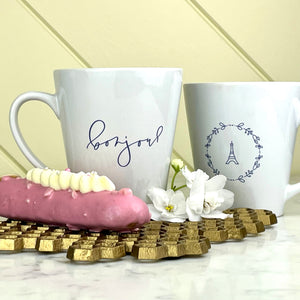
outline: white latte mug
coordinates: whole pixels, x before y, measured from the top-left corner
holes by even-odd
[[[195,169],[200,168],[211,176],[222,174],[227,177],[227,188],[235,193],[234,207],[240,207],[259,208],[271,210],[279,216],[283,214],[284,203],[290,197],[300,192],[300,183],[293,185],[288,184],[297,129],[300,123],[300,83],[292,82],[265,82],[229,83],[206,83],[184,84],[185,101],[194,163]]]
[[[70,69],[54,71],[54,76],[56,91],[55,95],[38,92],[27,92],[16,98],[11,107],[10,114],[10,124],[13,135],[19,147],[30,162],[36,167],[45,167],[43,163],[33,154],[21,135],[18,124],[18,111],[22,104],[31,100],[38,100],[48,104],[60,121],[62,130],[68,166],[74,172],[82,171],[86,172],[95,171],[99,174],[108,176],[116,185],[118,189],[125,187],[131,188],[136,195],[146,201],[146,190],[152,186],[165,187],[167,183],[169,166],[171,156],[181,90],[182,78],[182,70],[174,68],[96,68],[94,69]]]

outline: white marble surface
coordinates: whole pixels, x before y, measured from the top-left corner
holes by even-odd
[[[286,299],[291,300],[300,299],[300,200],[299,196],[286,203],[285,216],[279,218],[278,224],[273,226],[257,236],[251,236],[239,242],[228,242],[213,244],[208,254],[198,257],[191,257],[175,259],[166,259],[155,262],[140,262],[130,256],[125,257],[116,261],[100,261],[96,263],[75,263],[68,260],[65,253],[49,254],[43,254],[35,252],[24,252],[13,254],[0,254],[0,299],[112,299],[210,299],[257,299]]]

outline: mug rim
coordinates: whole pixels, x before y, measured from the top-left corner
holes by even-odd
[[[69,71],[76,72],[87,72],[106,71],[114,71],[119,70],[128,71],[132,71],[143,70],[141,71],[148,70],[164,70],[181,71],[182,73],[183,69],[182,68],[178,68],[174,67],[175,68],[169,67],[107,67],[109,68],[103,67],[105,68],[72,68],[56,69],[53,71],[54,73],[59,72],[71,72]]]
[[[232,82],[198,82],[184,83],[184,86],[195,86],[197,85],[202,86],[206,85],[210,86],[214,85],[218,85],[227,86],[225,85],[231,86],[236,85],[234,86],[251,85],[292,85],[299,84],[300,86],[300,81],[248,81],[242,82],[234,81]]]

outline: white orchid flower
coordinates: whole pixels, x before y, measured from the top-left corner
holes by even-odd
[[[188,166],[184,166],[181,171],[186,180],[186,183],[187,187],[191,189],[194,181],[197,177],[197,181],[202,180],[207,181],[209,177],[206,173],[199,169],[193,172],[190,171],[187,167]]]
[[[153,204],[148,204],[148,207],[151,214],[151,219],[160,221],[179,222],[183,222],[187,219],[186,210],[186,203],[184,194],[180,191],[175,192],[171,189],[167,190],[167,191],[160,188],[153,187],[148,190],[147,195]]]
[[[182,173],[186,180],[187,187],[190,188],[190,193],[187,199],[186,204],[186,210],[188,217],[190,221],[201,221],[201,216],[203,209],[205,194],[205,183],[209,177],[207,174],[200,170],[194,172],[190,172],[185,166],[182,170]]]
[[[200,170],[193,172],[189,171],[186,167],[182,169],[182,174],[186,179],[186,183],[190,190],[190,194],[187,200],[186,207],[186,211],[188,215],[190,221],[200,221],[201,217],[208,218],[221,218],[223,219],[228,217],[228,215],[223,213],[221,212],[231,207],[233,203],[234,199],[234,194],[230,191],[222,188],[225,186],[226,181],[226,177],[222,175],[213,176],[210,180],[207,174]]]

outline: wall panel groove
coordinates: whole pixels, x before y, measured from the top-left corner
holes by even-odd
[[[47,22],[47,20],[40,15],[26,0],[18,0],[18,1],[35,19],[53,36],[70,54],[79,62],[82,67],[87,67],[87,68],[91,67],[91,66],[84,57],[80,55],[78,51],[65,39],[64,38],[51,24]]]
[[[23,176],[25,175],[27,171],[26,170],[14,157],[10,155],[8,151],[1,145],[0,146],[0,159],[6,162],[7,165],[17,174]]]
[[[250,66],[252,70],[260,76],[262,80],[267,81],[274,81],[270,75],[247,53],[222,27],[205,9],[201,6],[197,0],[185,0],[200,16],[218,35],[222,37],[222,38],[240,57]]]

